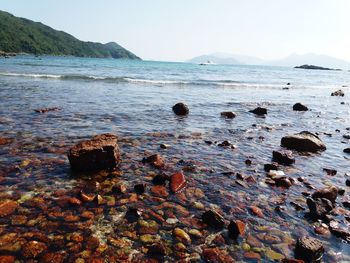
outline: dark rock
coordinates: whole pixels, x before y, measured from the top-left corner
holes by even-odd
[[[165,144],[160,144],[160,148],[162,149],[166,149],[169,148],[169,145]]]
[[[112,168],[119,164],[120,160],[120,151],[117,142],[117,136],[110,134],[102,134],[94,137],[90,140],[83,141],[74,146],[69,150],[68,157],[72,170],[77,171],[91,171]]]
[[[61,109],[57,107],[52,107],[54,108],[49,108],[35,109],[34,111],[38,113],[43,113],[55,111],[59,111]]]
[[[169,177],[167,175],[163,174],[157,174],[154,178],[153,176],[152,183],[155,185],[165,185],[167,180],[169,180]]]
[[[294,157],[293,157],[291,152],[283,152],[273,151],[273,161],[277,162],[278,164],[287,165],[291,165],[296,162],[295,161]]]
[[[231,237],[235,239],[239,236],[240,236],[244,235],[245,231],[245,223],[240,220],[234,220],[236,221],[231,221],[229,225],[228,226],[228,230]]]
[[[347,179],[346,182],[346,186],[350,187],[350,179]]]
[[[294,68],[299,69],[304,69],[319,70],[336,70],[334,69],[328,68],[319,66],[304,64],[306,65],[297,66]]]
[[[317,135],[311,133],[306,131],[303,131],[303,132],[296,134],[283,137],[281,141],[281,146],[286,148],[295,150],[303,152],[316,152],[326,150],[326,146],[324,144]]]
[[[338,194],[342,196],[343,194],[344,196],[345,191],[346,190],[342,188],[338,188]]]
[[[305,261],[305,263],[314,262],[320,262],[322,258],[324,252],[324,248],[322,242],[314,238],[307,236],[305,236],[298,239],[295,250],[295,257],[296,259],[300,259]]]
[[[307,204],[309,208],[311,216],[316,219],[321,219],[325,218],[328,213],[333,209],[333,205],[331,201],[325,198],[319,198],[315,199],[309,198],[307,200]]]
[[[271,170],[276,170],[277,172],[278,168],[277,164],[271,163],[273,164],[266,164],[264,165],[264,169],[267,173],[268,172]]]
[[[232,257],[228,254],[226,250],[220,250],[220,249],[216,247],[214,248],[207,248],[203,249],[203,256],[205,260],[205,262],[226,263],[233,263],[235,262]]]
[[[159,169],[163,167],[164,167],[165,163],[164,165],[164,160],[162,156],[158,154],[153,154],[155,155],[151,155],[147,157],[143,158],[142,162],[144,163],[148,163]]]
[[[337,170],[333,169],[325,168],[323,168],[323,172],[324,171],[328,174],[326,175],[335,176],[337,174]]]
[[[312,194],[312,198],[316,199],[317,198],[325,198],[329,200],[333,203],[334,203],[337,197],[338,191],[337,187],[333,186],[329,186],[331,187],[326,187],[318,190]]]
[[[172,108],[173,112],[177,115],[180,116],[184,116],[189,114],[189,109],[187,105],[183,103],[179,103],[175,104]]]
[[[258,107],[253,110],[248,111],[252,113],[253,113],[257,115],[265,115],[267,114],[267,110],[266,108]]]
[[[137,221],[140,217],[142,213],[136,208],[129,207],[125,215],[125,217],[128,221],[128,222],[132,223]]]
[[[331,96],[339,96],[344,97],[345,93],[344,95],[344,92],[340,89],[336,91],[331,93]]]
[[[350,148],[346,148],[342,151],[345,153],[350,154]]]
[[[218,144],[219,147],[230,147],[232,145],[231,142],[226,140],[226,141],[221,142],[223,143]]]
[[[337,221],[331,221],[329,224],[329,228],[332,234],[337,237],[340,238],[344,239],[345,241],[350,242],[350,234],[349,230],[344,228],[345,227],[341,227]]]
[[[343,137],[345,139],[350,139],[350,134],[344,134]]]
[[[170,189],[173,193],[177,193],[181,191],[185,187],[187,183],[184,174],[182,172],[178,172],[174,174],[170,177]]]
[[[209,210],[202,214],[202,218],[203,222],[209,226],[217,229],[221,229],[223,228],[225,224],[224,220],[222,216],[216,212],[212,210]]]
[[[300,103],[297,103],[293,105],[293,110],[296,111],[308,111],[308,107]]]
[[[135,193],[139,194],[140,195],[144,193],[145,191],[145,184],[138,184],[134,186],[134,189]]]
[[[229,119],[232,119],[236,117],[236,113],[232,112],[221,112],[221,116]]]
[[[290,179],[290,178],[285,177],[282,177],[278,178],[273,178],[273,179],[275,182],[276,186],[281,187],[288,188],[293,185],[293,183]]]
[[[155,243],[148,247],[148,249],[147,254],[151,256],[165,256],[167,254],[166,249],[163,243]]]

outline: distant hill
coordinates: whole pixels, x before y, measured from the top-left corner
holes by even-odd
[[[0,51],[11,53],[24,53],[40,55],[68,55],[80,57],[98,57],[124,59],[141,59],[116,43],[112,42],[105,44],[81,41],[69,34],[62,31],[55,30],[39,22],[35,22],[27,19],[16,17],[4,11],[0,11]]]
[[[189,60],[186,62],[195,63],[200,63],[207,62],[208,60],[214,63],[220,64],[259,65],[284,66],[289,67],[293,67],[306,64],[332,68],[350,69],[350,62],[336,58],[324,55],[320,55],[311,53],[298,55],[299,54],[292,54],[285,58],[277,60],[265,60],[249,56],[236,55],[232,54],[224,53],[214,53],[207,55],[199,56]]]

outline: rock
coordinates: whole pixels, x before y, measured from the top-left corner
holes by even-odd
[[[337,197],[338,191],[337,187],[333,186],[329,186],[318,190],[312,194],[312,198],[316,199],[317,198],[325,198],[329,200],[333,203],[334,203]]]
[[[307,204],[309,208],[311,216],[316,219],[321,219],[325,218],[328,213],[333,209],[333,205],[331,201],[329,199],[321,198],[314,199],[310,198],[307,199]]]
[[[263,212],[262,211],[259,207],[255,206],[250,206],[250,209],[253,214],[259,217],[263,218],[264,216]]]
[[[61,109],[57,107],[52,107],[54,108],[49,108],[35,109],[34,111],[38,113],[45,113],[54,111],[58,111]]]
[[[183,103],[179,103],[175,104],[172,108],[173,112],[177,115],[180,116],[184,116],[189,114],[189,109],[187,105]]]
[[[350,187],[350,179],[346,179],[346,183],[345,181],[346,185],[346,186]]]
[[[232,143],[230,141],[226,140],[221,143],[217,145],[220,147],[228,147],[232,146]]]
[[[159,148],[160,147],[162,149],[166,149],[170,147],[170,145],[166,144],[160,144]]]
[[[295,161],[294,157],[293,157],[291,152],[283,152],[273,151],[273,161],[277,162],[278,164],[287,165],[291,165],[296,162]]]
[[[300,103],[297,103],[293,105],[293,110],[296,111],[308,111],[308,107],[307,107],[304,105]]]
[[[69,150],[68,157],[72,170],[77,171],[92,171],[111,168],[115,167],[120,161],[120,151],[117,142],[117,136],[110,134],[102,134],[94,137],[90,140],[83,141],[74,146]]]
[[[264,164],[264,170],[267,172],[271,171],[269,170],[273,170],[277,171],[278,169],[278,168],[277,164],[273,163],[271,164]]]
[[[350,139],[350,134],[344,134],[343,137],[345,139]]]
[[[36,241],[30,241],[26,243],[25,243],[22,248],[22,253],[23,257],[28,259],[31,258],[38,258],[43,252],[47,250],[47,246],[44,243]]]
[[[330,232],[335,236],[344,240],[348,242],[350,242],[350,233],[348,229],[339,226],[338,222],[334,221],[331,221],[329,225],[330,227]]]
[[[286,136],[281,139],[281,146],[290,149],[303,152],[315,152],[322,151],[326,150],[326,146],[324,144],[317,135],[311,133],[306,131],[297,134]]]
[[[51,252],[43,255],[40,259],[40,263],[63,263],[64,261],[65,256],[64,253],[55,252],[57,253],[55,253]]]
[[[169,180],[169,177],[167,175],[163,174],[160,174],[156,175],[154,178],[153,176],[152,183],[155,185],[165,185],[167,180]]]
[[[345,93],[340,89],[336,91],[331,93],[331,96],[339,96],[344,97]]]
[[[147,254],[153,256],[165,256],[167,254],[166,249],[163,243],[159,242],[156,243],[151,245],[147,247],[148,249]]]
[[[305,65],[297,66],[293,68],[300,69],[304,69],[319,70],[336,70],[334,69],[328,68],[314,65],[310,65],[306,64]]]
[[[296,259],[288,258],[286,258],[282,260],[281,263],[305,263],[305,261]]]
[[[4,145],[9,144],[14,141],[13,140],[12,138],[8,138],[0,137],[0,145]]]
[[[192,243],[191,242],[191,239],[189,235],[183,230],[180,228],[176,228],[173,230],[173,234],[176,238],[177,239],[181,242],[188,244]]]
[[[335,176],[337,174],[337,170],[333,169],[325,168],[323,168],[323,172],[324,171],[328,174],[326,175]]]
[[[267,114],[267,110],[266,108],[258,107],[253,110],[248,111],[252,113],[253,113],[257,115],[265,115]]]
[[[276,261],[278,262],[285,258],[285,256],[279,253],[278,253],[271,249],[267,249],[265,253],[266,257],[272,262]]]
[[[342,151],[345,153],[350,154],[350,148],[346,148]]]
[[[164,160],[162,156],[158,154],[154,154],[154,155],[149,156],[145,158],[143,158],[142,162],[144,163],[148,163],[152,165],[157,168],[162,168],[164,165]]]
[[[243,257],[246,259],[251,260],[255,260],[255,262],[260,262],[261,260],[261,255],[259,253],[251,251],[246,251],[245,253],[244,251]]]
[[[322,258],[324,251],[324,247],[322,243],[318,240],[314,238],[308,236],[304,236],[300,238],[299,238],[296,245],[295,252],[295,258],[298,259],[304,260],[306,263],[311,262],[320,262]]]
[[[128,221],[128,222],[132,223],[137,221],[140,217],[142,213],[136,208],[129,207],[125,215],[125,217]]]
[[[239,220],[234,220],[233,222],[232,220],[228,226],[228,230],[231,237],[235,239],[239,236],[240,236],[244,235],[245,231],[245,223],[243,221]]]
[[[184,189],[185,188],[187,183],[184,175],[182,172],[178,172],[174,174],[170,177],[170,189],[173,193],[177,193]]]
[[[221,229],[224,227],[225,223],[223,217],[215,211],[211,210],[209,210],[202,214],[202,218],[203,222],[209,226],[217,229]]]
[[[155,195],[159,197],[167,197],[169,194],[165,186],[160,185],[156,185],[151,188],[151,192]]]
[[[277,187],[283,187],[288,188],[292,186],[293,184],[290,178],[284,177],[285,176],[281,177],[277,177],[272,179],[274,180]]]
[[[236,117],[236,113],[232,112],[221,112],[221,116],[229,119],[232,119]]]
[[[0,218],[3,217],[8,216],[14,213],[18,207],[18,203],[12,200],[3,200],[5,201],[0,201]]]
[[[14,263],[15,261],[15,257],[10,255],[0,255],[0,263]]]
[[[207,248],[203,249],[203,256],[205,260],[205,262],[226,263],[233,263],[234,261],[231,256],[228,255],[227,251],[223,250],[221,250],[218,248]]]
[[[136,193],[140,195],[144,193],[145,192],[145,188],[146,188],[145,184],[140,183],[142,184],[138,184],[134,186],[134,189],[135,193]]]

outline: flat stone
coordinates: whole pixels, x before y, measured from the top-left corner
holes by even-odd
[[[302,132],[297,134],[286,136],[281,139],[281,146],[290,149],[302,152],[315,152],[327,150],[325,145],[320,139],[317,135],[311,133],[306,131]]]
[[[18,207],[18,203],[12,200],[3,200],[5,201],[0,201],[0,217],[4,217],[10,215],[14,213]]]
[[[174,173],[170,178],[170,189],[173,193],[177,193],[184,189],[185,188],[187,183],[184,174],[181,172],[176,172],[178,173]]]
[[[298,259],[304,260],[306,262],[317,262],[321,261],[324,251],[324,247],[322,243],[318,240],[314,238],[307,236],[305,236],[298,239],[295,250],[295,258]]]
[[[120,160],[120,152],[117,141],[117,136],[110,134],[104,134],[95,136],[90,140],[86,140],[81,142],[74,146],[69,150],[68,157],[72,170],[77,171],[93,171],[111,168],[115,167],[119,164]]]

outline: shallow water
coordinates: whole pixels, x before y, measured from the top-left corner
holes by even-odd
[[[141,241],[137,225],[125,222],[124,213],[129,206],[136,206],[144,210],[143,219],[156,221],[159,229],[151,235],[165,240],[169,251],[168,256],[161,260],[173,261],[188,258],[201,261],[202,249],[209,247],[219,247],[237,261],[245,261],[243,245],[249,236],[261,238],[263,232],[274,237],[274,242],[262,240],[262,248],[250,247],[259,254],[263,262],[272,262],[271,249],[284,257],[292,257],[296,238],[306,233],[323,241],[326,248],[323,262],[346,262],[350,260],[350,246],[338,237],[316,234],[313,228],[317,223],[307,220],[304,216],[308,210],[302,192],[314,192],[296,179],[304,176],[316,189],[330,184],[346,189],[345,195],[337,199],[338,214],[336,218],[347,227],[350,211],[343,208],[341,202],[349,198],[345,174],[350,172],[350,157],[342,151],[350,145],[343,135],[350,133],[350,102],[349,95],[350,73],[335,71],[315,71],[274,67],[209,65],[203,66],[179,63],[118,61],[106,59],[51,58],[19,57],[0,61],[0,137],[9,138],[8,142],[0,147],[0,198],[15,200],[21,205],[11,216],[0,218],[0,235],[17,232],[17,240],[6,241],[12,243],[36,240],[45,243],[47,247],[37,258],[43,259],[49,251],[57,253],[66,251],[65,262],[74,262],[76,258],[117,260],[128,258],[132,261],[143,261],[146,244]],[[70,146],[82,139],[106,132],[119,135],[123,161],[118,170],[111,174],[106,172],[76,176],[70,172],[66,153]],[[287,176],[295,179],[296,183],[288,189],[273,187],[265,184],[266,174],[262,165],[271,162],[272,151],[281,149],[280,141],[283,136],[304,130],[317,132],[328,148],[325,152],[309,155],[294,154],[297,162],[291,167],[281,167]],[[221,233],[201,226],[200,216],[209,206],[218,210],[227,220],[242,219],[247,225],[246,234],[237,241],[231,240],[225,230]],[[170,194],[162,199],[153,198],[151,178],[156,174],[163,172],[169,175],[180,169],[184,170],[188,183],[186,190],[180,194]],[[77,208],[62,202],[68,197],[79,197],[79,192],[90,181],[99,182],[96,192],[106,200],[116,199],[106,204],[84,203]],[[170,234],[176,226],[188,231],[193,228],[199,229],[204,237],[198,238],[192,237],[192,243],[186,245],[186,251],[178,251],[175,245],[179,242]],[[142,158],[152,153],[160,153],[166,160],[166,168],[161,171],[141,163]],[[180,101],[186,102],[191,110],[188,117],[176,117],[170,107]],[[24,262],[23,246],[12,251],[0,245],[0,253],[13,255]],[[259,118],[248,112],[259,105],[268,107],[267,118]],[[236,149],[226,149],[213,144],[208,146],[204,141],[221,142],[227,139],[236,145]],[[109,187],[121,183],[129,186],[126,193],[117,195],[110,192]],[[146,193],[136,197],[132,188],[136,183],[147,183]],[[254,178],[256,182],[246,182],[244,186],[237,184],[236,172]],[[300,101],[311,109],[306,112],[293,112],[292,105]],[[220,118],[221,111],[234,111],[238,116],[232,120]],[[249,208],[253,205],[262,208],[263,218],[253,215]],[[98,248],[89,246],[88,236],[98,237],[100,244]],[[59,110],[40,114],[33,110],[58,106]],[[331,97],[330,92],[342,88],[346,97]],[[338,170],[335,176],[328,176],[322,168],[332,168]],[[80,233],[85,240],[71,241],[71,233]],[[277,205],[286,205],[286,213],[280,214],[274,210]],[[20,214],[27,219],[19,225],[13,221]],[[81,216],[84,211],[93,212],[93,218],[88,219]],[[297,210],[290,202],[298,203],[307,210]],[[161,143],[170,144],[166,151],[158,148]],[[67,215],[79,216],[74,222],[67,220]],[[209,243],[211,236],[217,234],[223,236]],[[168,223],[161,220],[176,217]],[[287,82],[291,83],[288,90],[284,89]],[[244,164],[247,159],[252,161],[251,165]],[[38,233],[45,234],[47,239],[40,237]],[[118,239],[118,245],[110,239]],[[53,216],[54,211],[62,215]]]

